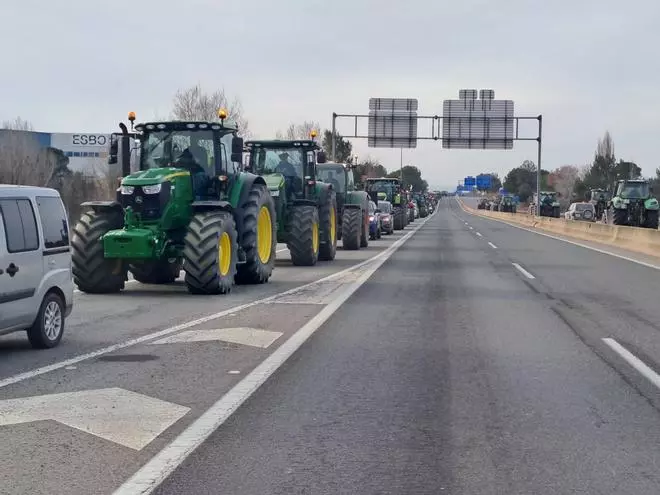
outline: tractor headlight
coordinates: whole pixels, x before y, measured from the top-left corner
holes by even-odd
[[[160,193],[162,186],[162,184],[158,183],[160,184],[142,186],[142,189],[145,194],[156,194]]]
[[[121,194],[124,195],[132,195],[134,191],[134,187],[132,186],[128,186],[122,185],[120,189],[121,189]]]

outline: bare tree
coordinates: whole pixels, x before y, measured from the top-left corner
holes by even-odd
[[[276,136],[277,139],[294,140],[311,139],[311,131],[316,131],[317,136],[320,136],[320,126],[318,122],[312,121],[304,121],[303,123],[297,124],[291,123],[284,132],[281,131],[277,131]]]
[[[34,129],[32,125],[29,121],[25,120],[19,116],[14,119],[9,121],[3,121],[2,125],[0,129],[12,130],[23,131],[33,131]]]
[[[226,109],[228,114],[228,118],[236,122],[239,130],[238,133],[245,138],[250,138],[248,122],[239,98],[229,101],[223,88],[210,93],[206,92],[198,83],[198,85],[185,89],[178,90],[174,97],[173,103],[172,118],[182,120],[216,121],[218,118],[217,112],[222,108]]]
[[[52,183],[58,163],[51,150],[42,147],[34,133],[29,131],[32,127],[30,123],[17,117],[16,121],[3,123],[3,128],[0,132],[0,182],[8,184],[47,186]]]

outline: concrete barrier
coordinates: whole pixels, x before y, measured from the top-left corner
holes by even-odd
[[[516,214],[475,209],[466,205],[459,200],[461,207],[466,211],[480,216],[494,218],[507,222],[531,228],[562,235],[573,238],[626,249],[651,256],[660,257],[660,231],[635,227],[606,225],[600,223],[566,220],[562,218],[540,217],[535,217],[525,212]]]

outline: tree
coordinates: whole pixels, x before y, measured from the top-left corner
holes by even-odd
[[[573,165],[564,165],[551,172],[548,176],[548,185],[558,192],[560,197],[571,199],[574,193],[576,184],[580,175],[580,171],[578,167]]]
[[[173,103],[172,118],[175,119],[189,121],[216,121],[218,118],[217,112],[222,108],[226,109],[228,114],[228,118],[236,122],[238,126],[238,134],[246,138],[250,138],[250,133],[247,119],[244,114],[243,108],[240,99],[236,98],[230,102],[226,95],[224,89],[217,90],[211,93],[205,92],[200,84],[186,89],[179,89],[174,96]]]
[[[320,127],[318,122],[312,121],[305,121],[300,124],[291,123],[284,132],[280,131],[277,131],[276,136],[277,139],[288,140],[296,140],[311,139],[311,132],[315,130],[318,136],[320,133]]]
[[[353,171],[354,180],[357,184],[362,182],[363,177],[372,178],[384,177],[387,176],[387,170],[378,160],[370,157],[368,157],[362,162],[357,164]]]
[[[402,172],[403,177],[402,184],[403,187],[407,188],[412,185],[413,191],[420,192],[425,192],[428,188],[428,183],[422,179],[421,170],[415,166],[407,165],[403,167]],[[401,170],[396,170],[387,174],[387,177],[397,178],[401,178]]]
[[[326,130],[323,132],[322,147],[329,159],[333,159],[333,161],[340,163],[351,163],[353,159],[352,154],[352,146],[351,142],[343,138],[340,134],[336,133],[336,156],[332,157],[332,130]]]

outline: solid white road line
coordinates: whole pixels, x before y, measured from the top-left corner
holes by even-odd
[[[649,263],[609,251],[591,246],[578,242],[566,239],[549,234],[537,231],[514,224],[498,219],[490,217],[481,217],[481,216],[470,212],[464,209],[459,202],[459,207],[466,213],[471,215],[505,224],[515,228],[570,244],[603,254],[615,257],[620,259],[638,264],[653,269],[660,270],[660,266]]]
[[[660,375],[659,375],[642,361],[620,344],[614,338],[603,338],[602,340],[613,350],[619,355],[642,375],[650,381],[657,387],[660,388]]]
[[[493,249],[497,249],[497,246],[492,243],[493,242],[488,242],[488,243]]]
[[[476,235],[480,237],[482,237],[482,234],[478,232],[476,232]]]
[[[412,230],[392,244],[389,248],[366,260],[345,269],[322,278],[276,294],[231,308],[171,327],[83,354],[71,358],[15,375],[0,380],[0,388],[4,387],[76,364],[93,358],[137,345],[157,338],[161,338],[204,323],[218,319],[223,317],[263,303],[267,303],[281,297],[322,282],[341,277],[350,271],[358,268],[380,258],[394,246],[404,242],[432,217],[427,217],[424,222],[419,224]]]
[[[115,491],[114,495],[131,495],[151,493],[165,479],[199,446],[218,428],[283,364],[297,350],[369,279],[378,268],[430,218],[429,217],[374,258],[376,261],[365,269],[355,281],[344,288],[337,297],[262,362],[251,372],[216,402],[185,430]]]
[[[535,279],[535,277],[530,273],[526,270],[520,265],[516,263],[512,263],[513,266],[528,279]]]

